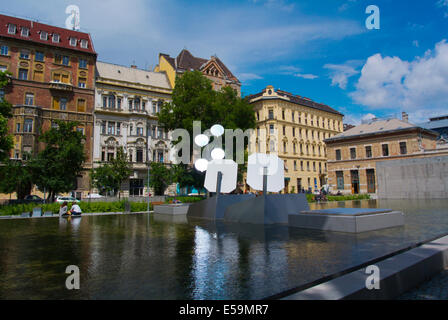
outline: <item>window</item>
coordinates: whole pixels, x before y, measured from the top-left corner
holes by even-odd
[[[77,39],[73,37],[70,37],[69,41],[70,45],[70,46],[74,46],[74,48],[77,44]]]
[[[81,76],[78,80],[78,87],[81,88],[86,88],[86,78],[83,78]]]
[[[60,110],[66,110],[67,108],[67,99],[65,98],[61,98],[60,101]]]
[[[24,126],[24,132],[27,133],[32,133],[33,131],[33,120],[31,119],[25,119]]]
[[[259,116],[259,112],[257,111],[256,115],[257,117],[257,121],[261,120],[260,119]]]
[[[24,69],[20,68],[19,71],[19,80],[27,80],[28,78],[28,69]]]
[[[121,129],[121,123],[119,122],[117,122],[117,127],[116,131],[117,135],[120,135]]]
[[[9,54],[9,47],[6,45],[1,45],[0,50],[0,54],[4,56],[8,56]]]
[[[383,144],[382,147],[382,153],[384,157],[389,156],[389,153],[388,144]]]
[[[86,100],[84,99],[78,99],[77,104],[77,111],[80,112],[86,112]]]
[[[18,132],[19,133],[21,129],[21,125],[22,124],[18,123],[16,125],[16,132]]]
[[[45,31],[41,31],[40,34],[40,39],[45,41],[48,40],[48,33]]]
[[[155,137],[155,127],[152,127],[151,134],[152,137]]]
[[[20,59],[29,59],[29,51],[25,50],[21,50],[20,53]]]
[[[83,59],[79,59],[79,68],[86,69],[87,69],[87,60]]]
[[[271,108],[268,113],[268,118],[269,120],[273,120],[274,118],[273,110]]]
[[[131,111],[133,106],[133,102],[130,98],[128,101],[129,112],[130,111]]]
[[[274,133],[274,125],[271,124],[269,127],[270,127],[270,134],[273,135]]]
[[[106,123],[107,122],[103,121],[101,123],[101,134],[106,134]]]
[[[16,25],[12,24],[8,24],[8,34],[15,34],[16,32]]]
[[[300,163],[301,169],[301,171],[304,171],[303,162],[302,160]]]
[[[283,152],[286,153],[287,153],[287,146],[286,142],[283,142]]]
[[[317,163],[313,162],[313,171],[316,172],[316,164]]]
[[[310,171],[310,165],[308,160],[307,163],[307,171]]]
[[[55,43],[59,43],[60,41],[60,35],[58,34],[53,34],[52,39],[53,42]]]
[[[293,110],[292,112],[292,122],[294,122],[294,118],[295,114]]]
[[[21,30],[21,36],[26,37],[30,36],[29,35],[29,28],[25,27],[22,27]]]
[[[137,135],[139,136],[143,136],[143,128],[141,127],[137,127]]]
[[[70,83],[70,79],[69,74],[65,73],[54,73],[52,79],[53,82],[57,82],[58,83],[60,82],[68,84]]]
[[[350,148],[350,155],[351,159],[356,159],[356,148]]]
[[[140,99],[138,98],[137,97],[134,101],[134,109],[136,110],[140,110]]]
[[[294,160],[294,171],[297,171],[297,162],[298,161]]]
[[[286,135],[286,128],[287,127],[283,126],[283,135]]]
[[[122,98],[118,98],[117,101],[117,108],[120,109],[121,109]]]
[[[44,60],[44,53],[39,51],[36,51],[35,54],[35,61],[43,62]]]
[[[366,157],[368,158],[372,158],[372,150],[371,146],[366,146],[365,149],[366,153]]]
[[[156,110],[156,104],[158,103],[154,102],[153,103],[153,113],[154,115],[157,111]]]
[[[336,153],[336,160],[341,160],[341,150],[339,149],[335,151]]]
[[[136,162],[138,163],[142,163],[143,161],[143,150],[141,149],[137,149],[136,154]]]
[[[115,122],[108,122],[108,129],[107,133],[110,135],[114,135],[115,133]]]
[[[66,66],[70,65],[69,64],[69,57],[67,56],[63,56],[62,59],[62,64]]]
[[[88,47],[88,40],[82,39],[80,42],[81,48],[87,49]]]
[[[83,127],[80,127],[76,128],[76,131],[82,133],[80,134],[84,135],[84,128]]]
[[[404,155],[407,154],[407,146],[406,142],[400,142],[400,154]]]
[[[25,96],[25,105],[34,105],[34,94],[32,93],[27,93]]]
[[[112,152],[108,152],[107,155],[107,161],[109,162],[113,160],[114,158],[114,153]]]
[[[339,190],[343,190],[344,188],[344,178],[343,171],[336,171],[337,185],[337,189]]]
[[[282,119],[285,120],[285,110],[282,110]]]
[[[293,137],[295,137],[295,129],[293,126],[292,131]]]

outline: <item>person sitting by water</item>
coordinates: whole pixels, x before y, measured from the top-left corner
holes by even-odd
[[[59,212],[59,216],[62,216],[67,215],[68,207],[68,205],[66,201],[65,201],[61,204]]]
[[[71,209],[70,211],[71,215],[81,215],[82,211],[78,204],[76,203],[72,203]]]

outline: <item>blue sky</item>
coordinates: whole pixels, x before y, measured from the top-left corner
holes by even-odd
[[[448,42],[448,0],[303,0],[299,1],[277,0],[243,0],[239,1],[189,0],[14,0],[2,4],[0,12],[63,27],[66,19],[65,8],[70,4],[78,5],[81,12],[81,31],[90,32],[100,60],[125,65],[136,64],[142,69],[156,66],[159,51],[175,56],[185,47],[194,55],[206,58],[216,53],[243,82],[242,90],[245,95],[258,92],[269,85],[330,105],[346,115],[345,122],[358,124],[363,118],[397,116],[406,110],[413,122],[425,121],[428,117],[448,113]],[[368,30],[364,24],[368,16],[365,12],[368,5],[376,5],[380,10],[380,30]]]

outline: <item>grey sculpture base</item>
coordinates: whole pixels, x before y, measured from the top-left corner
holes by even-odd
[[[154,213],[160,214],[173,215],[186,215],[188,211],[190,204],[165,204],[163,205],[155,205],[154,208]]]
[[[305,194],[273,194],[258,197],[242,202],[231,205],[227,208],[224,218],[225,221],[242,223],[263,224],[289,224],[288,215],[297,213],[304,210],[309,210],[309,206]]]
[[[289,223],[291,227],[303,228],[352,233],[358,233],[400,226],[404,226],[404,214],[399,211],[394,211],[387,209],[369,209],[347,208],[332,209],[311,211],[303,211],[298,214],[293,214],[289,216]]]
[[[188,223],[187,217],[186,214],[175,214],[177,215],[162,214],[154,213],[153,216],[154,221],[159,222],[163,222],[179,224],[184,224]]]
[[[236,203],[250,199],[255,197],[254,195],[246,194],[242,194],[240,195],[219,195],[219,197],[215,196],[209,198],[192,204],[189,206],[187,216],[192,217],[211,220],[220,220],[224,218],[224,214],[227,207]]]

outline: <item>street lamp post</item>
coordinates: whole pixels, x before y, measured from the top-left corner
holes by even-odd
[[[150,164],[148,160],[147,165],[147,194],[148,192],[147,201],[147,210],[149,214],[150,208],[150,190],[149,192],[150,185],[149,187],[150,179]]]

